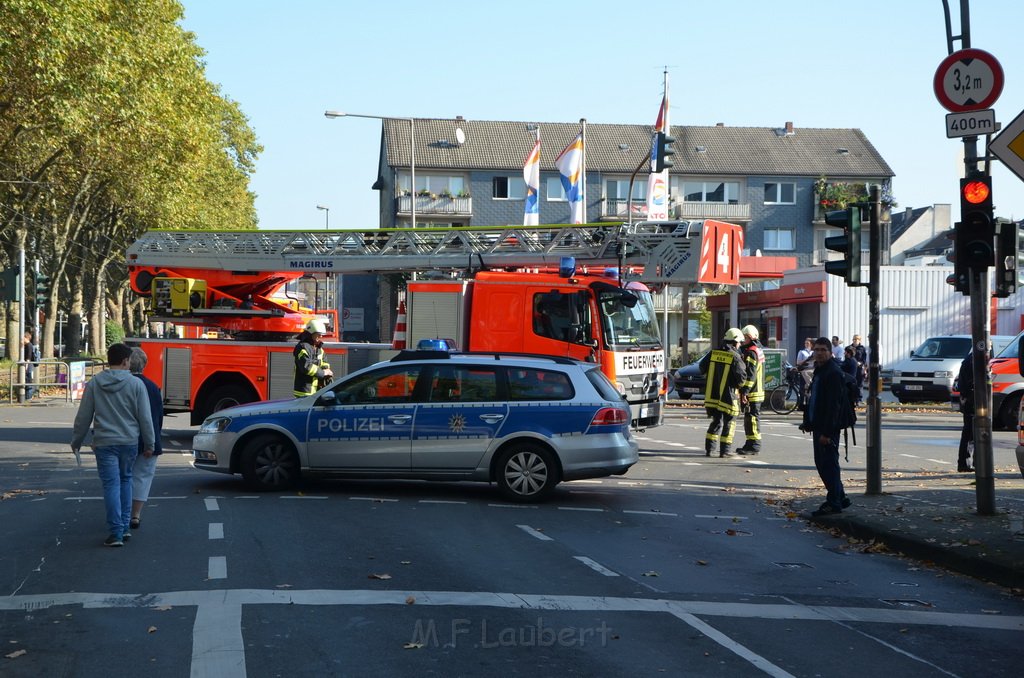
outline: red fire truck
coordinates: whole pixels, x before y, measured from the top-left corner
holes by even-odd
[[[648,284],[689,283],[737,284],[742,237],[740,226],[714,221],[687,222],[642,222],[628,227],[618,224],[316,232],[276,231],[199,232],[149,231],[127,250],[132,290],[152,298],[152,319],[193,327],[196,338],[214,328],[222,338],[136,339],[150,358],[145,374],[161,386],[167,411],[191,411],[193,423],[230,404],[291,396],[293,339],[315,312],[279,295],[288,283],[305,275],[407,271],[434,278],[409,283],[407,331],[411,347],[424,338],[452,338],[459,350],[540,353],[596,361],[629,401],[637,428],[660,424],[667,385],[665,353]],[[358,350],[382,350],[388,346],[333,342],[326,345],[336,375],[352,369]],[[336,314],[329,314],[335,337],[339,335]]]

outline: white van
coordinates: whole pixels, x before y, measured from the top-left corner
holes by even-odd
[[[892,375],[891,392],[901,403],[933,401],[948,402],[961,363],[971,350],[972,340],[971,335],[947,335],[928,338],[916,349],[910,352],[910,356],[891,365]],[[993,347],[991,354],[995,355],[1013,340],[1012,336],[994,335],[990,337]]]

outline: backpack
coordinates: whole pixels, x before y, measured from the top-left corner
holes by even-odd
[[[840,429],[844,431],[845,461],[849,462],[848,453],[849,440],[846,433],[851,430],[854,444],[856,446],[855,426],[857,419],[855,404],[860,395],[860,390],[854,377],[846,372],[841,372],[843,379],[843,386],[840,390],[840,401],[838,422]]]

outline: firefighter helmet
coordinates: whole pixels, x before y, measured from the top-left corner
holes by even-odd
[[[759,331],[757,327],[753,325],[747,325],[741,329],[743,335],[752,339],[759,339]]]
[[[319,318],[313,318],[307,322],[304,330],[310,334],[326,334],[327,330],[324,320]]]
[[[735,328],[729,328],[725,333],[724,337],[724,341],[729,342],[741,342],[743,339],[743,333],[739,329]]]

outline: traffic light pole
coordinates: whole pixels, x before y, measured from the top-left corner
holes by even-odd
[[[974,424],[974,462],[976,482],[976,505],[979,515],[994,515],[996,511],[994,491],[992,438],[992,386],[988,371],[989,353],[988,301],[990,297],[988,268],[971,268],[969,272],[972,343],[972,366],[974,377],[975,409]]]
[[[868,349],[869,385],[866,412],[867,419],[866,464],[866,495],[878,495],[882,493],[881,478],[881,420],[879,338],[880,312],[879,307],[879,286],[881,259],[880,186],[872,185],[870,189],[870,217],[869,234],[870,240],[868,293],[869,307]]]

